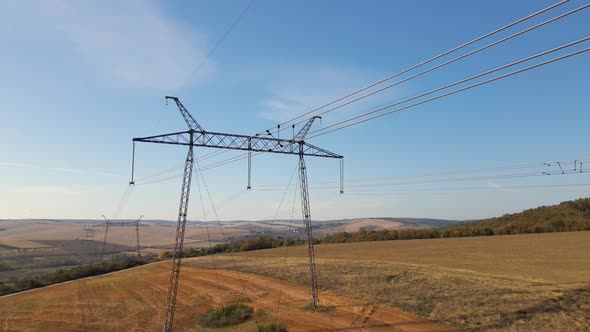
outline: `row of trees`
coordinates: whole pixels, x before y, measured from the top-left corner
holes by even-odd
[[[369,241],[397,240],[458,237],[485,236],[554,232],[585,231],[590,231],[590,198],[584,198],[573,201],[567,201],[555,206],[543,206],[518,213],[505,215],[500,217],[478,221],[455,224],[440,228],[418,229],[360,231],[353,233],[341,232],[326,236],[320,242],[325,243],[335,243]]]
[[[584,198],[573,201],[567,201],[555,206],[543,206],[518,213],[505,215],[501,217],[478,221],[460,223],[440,228],[407,229],[395,230],[361,230],[357,232],[340,232],[325,236],[320,239],[314,239],[314,243],[330,243],[422,239],[485,236],[534,233],[555,232],[580,231],[590,230],[590,198]],[[303,244],[303,240],[280,237],[276,238],[259,236],[255,238],[221,244],[206,248],[191,248],[183,253],[185,257],[195,257],[220,253],[256,250]],[[160,258],[166,258],[170,256],[170,252],[161,252]]]
[[[38,276],[17,278],[10,278],[7,283],[0,282],[0,295],[4,295],[54,284],[86,277],[100,275],[112,272],[126,269],[148,263],[148,261],[135,258],[126,258],[126,259],[101,263],[97,264],[79,266],[69,269],[57,269],[55,272],[42,274]]]
[[[281,237],[258,236],[250,239],[236,241],[232,241],[225,243],[219,243],[213,246],[205,248],[190,248],[184,251],[182,257],[197,257],[223,253],[267,249],[289,246],[299,245],[304,243],[304,240]],[[166,250],[160,252],[159,259],[164,259],[172,257],[172,252]],[[318,239],[315,243],[319,243]]]
[[[200,248],[191,248],[183,252],[183,257],[198,257],[208,255],[221,253],[236,252],[257,250],[275,248],[285,246],[299,245],[304,244],[303,240],[290,238],[278,237],[277,238],[261,236],[257,236],[257,237],[249,239],[218,244],[210,247]],[[171,251],[162,251],[158,258],[163,259],[171,257]]]

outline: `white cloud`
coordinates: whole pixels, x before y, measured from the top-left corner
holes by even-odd
[[[497,183],[492,181],[488,181],[488,187],[497,189],[509,192],[515,193],[519,192],[516,190],[511,188],[507,188]]]
[[[44,167],[27,164],[18,163],[12,162],[6,162],[0,161],[0,166],[5,166],[23,168],[31,168],[57,172],[80,173],[94,174],[96,175],[112,177],[125,177],[122,175],[109,172],[85,170],[72,168],[60,167]]]
[[[67,168],[59,167],[52,167],[54,168],[49,168],[47,169],[53,171],[66,172],[70,172],[79,173],[83,172],[82,170],[78,169]]]
[[[195,67],[206,55],[207,49],[205,36],[167,16],[155,2],[135,0],[107,1],[83,1],[53,0],[45,2],[5,5],[13,14],[6,13],[0,18],[12,20],[18,12],[18,20],[23,20],[34,27],[25,26],[20,33],[42,36],[44,42],[50,43],[56,47],[63,47],[62,51],[73,53],[99,77],[108,81],[126,83],[133,87],[166,90],[175,89],[211,72],[215,64],[210,58],[196,76],[191,74]],[[15,20],[15,25],[22,26],[19,22]]]
[[[274,121],[282,122],[323,105],[371,83],[379,78],[366,72],[355,71],[347,69],[325,68],[309,68],[301,70],[291,70],[281,71],[281,77],[274,80],[271,90],[271,96],[261,102],[264,109],[258,116]],[[401,95],[400,88],[394,88],[359,101],[330,113],[323,119],[328,124],[361,112],[369,110],[377,105],[382,105],[385,101],[390,101]],[[341,102],[322,108],[320,112],[328,110],[340,104],[362,95],[361,93]]]
[[[36,196],[44,196],[48,197],[61,196],[68,196],[75,195],[79,194],[79,192],[70,188],[66,187],[58,186],[25,186],[14,189],[13,193],[16,195],[31,196],[31,195]]]
[[[18,163],[10,162],[0,162],[0,166],[8,166],[24,168],[36,168],[36,167],[31,165]]]

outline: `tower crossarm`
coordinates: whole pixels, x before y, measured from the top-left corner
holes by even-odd
[[[181,102],[178,97],[168,96],[164,97],[168,100],[169,99],[173,100],[176,104],[188,127],[193,130],[198,131],[203,131],[203,129],[198,123],[195,119]]]
[[[189,131],[178,132],[160,135],[132,139],[135,142],[142,142],[166,144],[203,147],[272,153],[300,155],[299,144],[303,144],[303,155],[308,156],[331,158],[342,159],[342,156],[303,141],[296,142],[290,140],[261,136],[252,136],[214,132],[189,130]]]
[[[137,221],[109,221],[108,224],[109,227],[150,227],[150,225],[142,223],[138,223]],[[107,225],[104,223],[101,224],[93,225],[93,227],[104,227]]]

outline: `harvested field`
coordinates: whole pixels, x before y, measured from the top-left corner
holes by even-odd
[[[462,329],[488,331],[590,331],[590,317],[590,232],[561,233],[465,238],[354,243],[316,246],[316,256],[321,290],[333,292],[371,304],[385,304],[412,312],[435,321],[447,322]],[[303,286],[307,283],[304,247],[292,247],[286,253],[284,248],[234,254],[233,258],[228,256],[215,257],[218,267],[266,275]],[[194,266],[211,266],[211,262],[202,258],[186,262]]]
[[[31,249],[46,248],[50,248],[51,246],[38,242],[31,241],[27,240],[17,239],[4,239],[0,241],[0,246],[5,247],[12,250],[15,249]]]
[[[328,244],[316,246],[316,254],[318,258],[380,262],[393,262],[432,266],[471,271],[502,276],[517,277],[561,283],[590,282],[590,232],[569,232],[565,233],[553,233],[461,238],[367,242],[339,244]],[[253,252],[237,253],[242,256],[279,257],[284,256],[284,249],[275,249]],[[289,257],[305,257],[304,247],[288,248]]]
[[[97,277],[89,278],[6,296],[0,298],[0,328],[4,331],[161,331],[169,270],[169,264],[157,263]],[[209,308],[224,303],[236,302],[240,299],[255,309],[254,316],[259,325],[274,321],[277,310],[278,292],[281,291],[279,318],[291,331],[357,330],[372,331],[394,330],[399,331],[453,331],[453,327],[428,321],[413,314],[379,304],[369,304],[326,293],[322,294],[323,304],[331,308],[324,312],[310,312],[304,308],[308,299],[308,292],[305,287],[286,284],[276,279],[221,270],[217,271],[188,267],[183,270],[180,283],[176,316],[176,326],[178,331],[210,331],[195,326],[194,319]],[[251,320],[230,330],[257,331],[255,322]]]

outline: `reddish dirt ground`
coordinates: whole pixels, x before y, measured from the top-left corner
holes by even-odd
[[[175,330],[201,331],[194,323],[195,316],[213,306],[236,301],[241,298],[242,302],[254,308],[256,320],[260,323],[271,321],[276,317],[279,291],[281,295],[278,316],[280,321],[291,331],[455,331],[452,327],[431,322],[395,308],[377,304],[368,304],[327,293],[320,293],[321,304],[329,308],[323,312],[310,312],[304,308],[310,299],[307,288],[287,284],[275,279],[223,270],[208,270],[183,266],[178,296]],[[0,330],[5,331],[161,331],[169,273],[168,264],[158,263],[110,274],[74,281],[12,295],[0,297]],[[256,331],[254,320],[230,329],[242,331]]]

